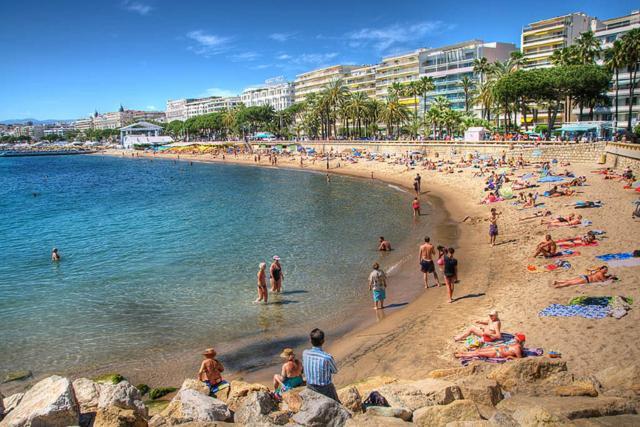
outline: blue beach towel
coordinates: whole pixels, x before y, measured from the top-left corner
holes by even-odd
[[[555,176],[545,176],[543,177],[538,179],[537,182],[539,183],[558,182],[562,181],[565,179],[563,177]]]
[[[595,305],[570,305],[552,304],[539,312],[539,317],[573,317],[578,316],[590,319],[600,319],[610,316],[611,308],[607,306]]]
[[[613,253],[596,256],[596,258],[603,261],[622,260],[626,259],[633,258],[633,254],[632,252],[629,252],[625,253]]]

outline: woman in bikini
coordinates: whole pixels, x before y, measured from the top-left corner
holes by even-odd
[[[484,347],[476,350],[454,353],[455,358],[471,358],[475,357],[494,358],[504,358],[511,359],[523,357],[523,345],[525,341],[525,336],[522,334],[515,334],[516,343],[508,345]]]
[[[257,286],[258,298],[253,303],[258,303],[262,301],[266,304],[268,299],[268,293],[266,281],[266,263],[263,262],[259,264],[259,270],[257,274]]]
[[[299,359],[296,358],[294,351],[290,348],[286,348],[280,356],[286,360],[282,367],[281,374],[274,375],[273,382],[276,394],[281,394],[286,391],[299,386],[303,385],[302,371],[303,373],[303,366]]]
[[[463,333],[455,337],[454,336],[454,341],[461,341],[465,339],[470,335],[474,335],[482,338],[484,342],[491,342],[502,338],[501,329],[501,321],[498,316],[498,312],[496,310],[492,310],[488,315],[489,319],[488,321],[478,320],[475,323],[480,326],[473,326],[469,328]]]
[[[577,278],[559,281],[554,281],[551,285],[556,288],[561,288],[570,286],[594,283],[603,282],[607,280],[616,280],[616,276],[608,275],[608,266],[602,266],[595,270],[589,270],[587,274],[578,276]]]
[[[546,224],[550,227],[576,226],[581,224],[583,217],[580,215],[575,216],[572,214],[565,218],[559,217],[555,220],[546,221],[544,220],[540,223]]]

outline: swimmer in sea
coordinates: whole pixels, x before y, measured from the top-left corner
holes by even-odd
[[[386,239],[382,236],[379,237],[379,241],[378,250],[381,251],[389,251],[391,250],[391,246],[389,241],[385,240]]]
[[[51,255],[51,260],[54,262],[60,261],[61,257],[58,252],[58,249],[53,247]]]

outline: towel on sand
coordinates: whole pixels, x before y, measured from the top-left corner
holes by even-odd
[[[496,358],[498,357],[491,358],[481,357],[477,356],[475,357],[460,358],[460,361],[463,366],[466,366],[472,362],[478,360],[487,362],[492,363],[502,363],[506,362],[511,359],[505,358]],[[523,357],[535,357],[544,355],[544,350],[541,348],[523,348]]]
[[[590,319],[601,319],[610,316],[619,319],[625,316],[630,309],[633,302],[631,298],[619,296],[610,297],[606,296],[582,296],[575,297],[570,300],[568,305],[552,304],[539,312],[539,317],[571,317],[578,316]]]

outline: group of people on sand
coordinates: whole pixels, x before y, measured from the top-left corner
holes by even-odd
[[[284,276],[280,262],[280,257],[276,255],[273,257],[273,261],[269,269],[269,275],[271,288],[271,292],[278,293],[282,292],[282,284]],[[259,263],[259,269],[257,275],[257,290],[258,296],[254,303],[258,303],[262,302],[268,304],[267,276],[266,269],[267,264],[264,262]]]
[[[451,247],[447,248],[443,246],[434,247],[430,240],[430,236],[426,236],[423,243],[419,249],[419,259],[420,269],[423,274],[425,290],[429,288],[429,276],[433,274],[436,284],[435,286],[440,287],[441,285],[436,269],[435,264],[437,263],[439,271],[443,274],[448,293],[448,303],[454,302],[453,298],[454,284],[458,282],[458,262],[454,255],[455,249]],[[436,257],[436,248],[438,252],[436,261],[434,263],[434,257]]]
[[[305,380],[302,376],[306,377],[306,388],[340,402],[332,378],[338,371],[337,365],[332,355],[324,351],[325,335],[322,330],[315,328],[310,333],[311,348],[303,350],[302,361],[298,359],[293,349],[285,348],[279,356],[284,360],[280,373],[273,376],[273,395],[278,399],[288,390],[305,385]],[[221,391],[226,390],[227,397],[230,393],[230,383],[222,378],[222,373],[225,369],[223,363],[216,358],[217,352],[212,347],[203,352],[204,357],[197,375],[199,381],[203,382],[208,388],[211,396],[216,397]]]
[[[516,333],[512,342],[501,342],[505,339],[501,329],[501,321],[496,310],[491,310],[488,314],[488,320],[476,320],[474,325],[469,327],[462,333],[454,337],[454,341],[459,342],[469,339],[471,336],[477,343],[473,347],[479,347],[474,350],[460,351],[454,353],[454,357],[467,359],[476,358],[504,358],[508,359],[517,358],[522,358],[524,354],[525,335],[520,333]]]

